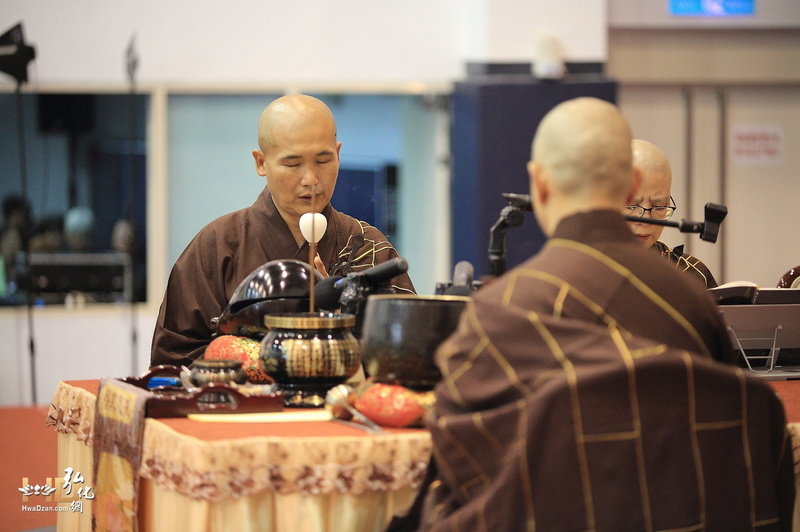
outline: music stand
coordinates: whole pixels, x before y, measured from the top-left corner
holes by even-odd
[[[722,314],[732,341],[742,355],[748,368],[754,373],[762,375],[769,374],[774,370],[778,355],[781,349],[791,349],[800,348],[800,329],[797,325],[800,321],[800,304],[765,304],[763,305],[723,305],[718,307]],[[762,359],[766,360],[765,370],[757,370],[752,367],[751,360]],[[769,349],[769,355],[748,355],[745,349]]]

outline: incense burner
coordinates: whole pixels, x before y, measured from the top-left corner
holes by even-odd
[[[283,393],[285,406],[312,407],[323,407],[328,390],[354,376],[361,366],[361,347],[351,330],[355,322],[355,315],[324,312],[311,313],[273,314],[264,317],[264,324],[268,330],[261,343],[260,364],[265,373],[273,379]]]

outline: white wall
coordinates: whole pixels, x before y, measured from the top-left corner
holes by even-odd
[[[779,279],[790,269],[800,265],[800,244],[797,232],[800,222],[800,122],[800,86],[790,87],[738,87],[725,92],[726,149],[725,197],[731,213],[727,226],[727,237],[725,255],[729,280],[745,279],[752,280],[763,286],[775,287]],[[782,150],[780,154],[761,162],[734,154],[732,133],[741,127],[745,131],[757,131],[764,126],[775,131],[781,136]]]
[[[155,321],[155,313],[142,306],[95,305],[81,309],[70,310],[60,307],[33,309],[33,333],[37,404],[49,404],[59,382],[65,380],[98,379],[104,377],[116,378],[140,374],[148,368],[151,337]],[[32,400],[32,376],[29,343],[31,330],[26,307],[13,308],[0,308],[0,359],[3,365],[0,389],[0,405],[30,404]],[[137,335],[135,349],[131,334],[135,331]]]
[[[155,1],[124,1],[82,0],[69,2],[0,0],[0,28],[5,29],[22,20],[27,42],[37,47],[36,74],[39,83],[75,85],[127,85],[124,54],[133,35],[140,58],[137,80],[142,84],[196,85],[222,87],[271,84],[292,85],[329,83],[349,85],[379,83],[446,82],[463,75],[465,60],[529,60],[541,34],[554,35],[563,42],[569,58],[603,61],[606,49],[605,20],[606,0],[571,0],[557,3],[520,0],[408,0],[390,3],[367,0],[340,0],[332,3],[316,0],[241,0],[233,2],[201,2],[185,0]]]
[[[402,100],[402,147],[404,164],[400,167],[399,190],[399,217],[403,222],[398,240],[394,243],[400,252],[409,262],[409,274],[419,295],[429,295],[434,293],[437,282],[446,282],[452,278],[450,259],[450,232],[451,208],[450,204],[449,131],[450,120],[449,111],[442,98],[425,99],[405,96]]]

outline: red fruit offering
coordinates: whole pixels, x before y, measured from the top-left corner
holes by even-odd
[[[260,343],[256,340],[249,338],[230,335],[225,335],[215,338],[207,347],[204,354],[204,359],[209,360],[234,360],[242,362],[242,366],[247,375],[249,382],[257,384],[271,383],[273,381],[261,368],[259,361],[261,347]]]
[[[382,383],[373,383],[364,386],[359,390],[354,407],[371,420],[380,425],[390,427],[405,427],[421,425],[425,411],[423,398],[428,394],[420,394],[402,386]]]

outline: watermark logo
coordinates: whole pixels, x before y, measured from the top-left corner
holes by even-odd
[[[52,492],[56,491],[56,487],[50,487],[49,484],[42,486],[38,485],[32,486],[29,483],[22,488],[18,488],[23,494],[23,502],[27,502],[27,498],[33,495],[42,495],[49,496]],[[27,481],[27,478],[23,478],[23,483]],[[47,480],[50,481],[49,477]]]
[[[44,484],[31,484],[28,477],[22,477],[22,487],[18,488],[22,495],[22,511],[67,511],[83,513],[83,501],[89,501],[95,498],[92,486],[85,485],[85,479],[80,471],[67,466],[63,478],[46,478]]]

